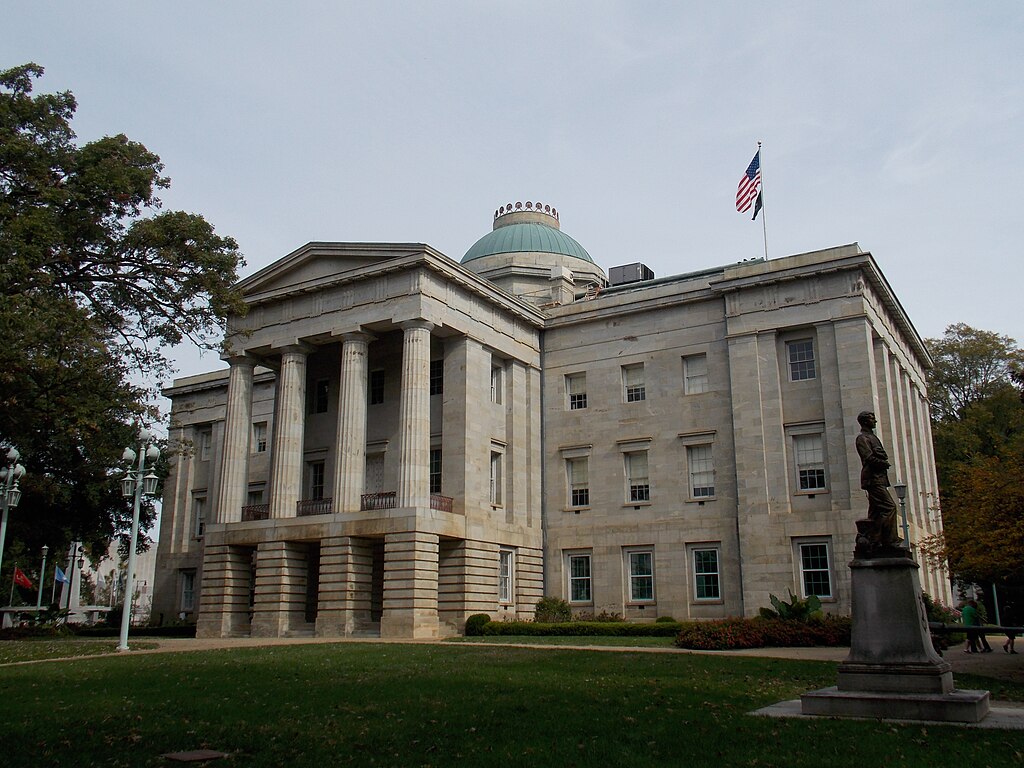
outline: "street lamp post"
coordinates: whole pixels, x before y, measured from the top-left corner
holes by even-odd
[[[143,494],[155,497],[158,478],[152,470],[153,466],[161,454],[154,442],[154,436],[148,429],[141,429],[138,436],[139,451],[126,447],[122,458],[130,467],[122,481],[122,495],[126,498],[133,498],[133,516],[121,623],[120,640],[117,651],[128,651],[128,637],[132,607],[132,593],[141,502]],[[150,463],[149,472],[146,475],[147,459]]]
[[[19,487],[19,480],[25,475],[25,468],[19,463],[20,453],[16,448],[10,447],[6,454],[6,466],[0,467],[0,479],[3,495],[0,501],[2,505],[2,518],[0,518],[0,569],[2,569],[2,558],[8,520],[9,509],[18,507],[22,493]]]
[[[899,501],[901,516],[904,542],[903,547],[910,550],[909,528],[905,502],[907,487],[906,483],[900,482],[896,482],[893,486]]]
[[[69,552],[69,557],[70,561],[68,573],[66,610],[68,611],[68,621],[70,621],[70,614],[73,591],[73,581],[75,573],[76,561],[80,572],[84,565],[84,548],[77,542],[72,542]]]
[[[39,583],[37,599],[37,610],[36,617],[38,621],[42,601],[43,588],[46,572],[46,561],[49,547],[47,545],[43,545],[42,550],[42,562],[39,579]]]

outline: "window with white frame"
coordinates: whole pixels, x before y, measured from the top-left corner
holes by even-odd
[[[631,549],[626,551],[626,555],[628,579],[628,595],[630,603],[643,602],[654,602],[654,572],[653,549]]]
[[[490,459],[490,475],[489,479],[490,485],[490,503],[497,506],[502,504],[503,453],[491,450]]]
[[[430,450],[429,465],[429,492],[433,494],[441,494],[442,462],[442,453],[441,448],[433,448]]]
[[[813,595],[823,598],[833,598],[832,585],[830,544],[828,539],[797,540],[796,545],[800,573],[802,597],[806,598]]]
[[[648,453],[645,449],[641,451],[632,451],[624,453],[627,482],[627,502],[650,502],[650,484],[648,470]]]
[[[623,393],[624,401],[628,403],[642,401],[646,400],[646,393],[644,369],[644,363],[622,366]]]
[[[569,493],[569,506],[574,507],[586,507],[590,506],[589,485],[589,458],[584,456],[566,459],[566,465]]]
[[[267,451],[268,443],[268,427],[267,422],[258,422],[253,424],[253,453],[262,453]]]
[[[812,337],[788,342],[786,344],[790,376],[791,382],[816,379],[816,371],[814,345]]]
[[[570,374],[565,377],[566,390],[569,410],[575,410],[586,409],[588,405],[587,396],[586,373],[582,372],[580,373]]]
[[[208,461],[211,459],[212,447],[212,429],[208,428],[203,428],[199,430],[197,437],[199,459],[202,461]]]
[[[179,610],[185,613],[194,611],[195,601],[195,582],[196,572],[193,570],[183,570],[179,572],[180,574],[180,583],[181,587],[180,591]]]
[[[503,399],[502,391],[503,383],[503,366],[498,362],[493,362],[491,370],[490,393],[491,402],[497,404],[501,404]]]
[[[444,363],[443,359],[430,360],[429,385],[429,392],[430,396],[443,394],[443,377]]]
[[[696,601],[721,601],[721,590],[719,560],[719,551],[718,547],[696,546],[691,549],[694,583],[694,597]]]
[[[197,495],[193,497],[192,505],[193,513],[193,536],[196,538],[202,538],[205,531],[206,509],[206,495]]]
[[[592,603],[592,559],[590,553],[567,553],[567,560],[568,588],[569,601],[575,603]]]
[[[823,445],[823,437],[821,433],[795,434],[793,440],[797,487],[800,492],[812,492],[826,490],[827,485]]]
[[[369,379],[369,405],[383,404],[385,400],[385,371],[377,369],[370,372]]]
[[[312,500],[320,500],[324,498],[325,484],[325,462],[322,460],[307,462],[307,499]]]
[[[514,550],[502,548],[499,552],[499,579],[498,584],[499,598],[499,602],[506,605],[513,603],[514,589]]]
[[[715,493],[715,475],[713,461],[712,444],[699,444],[697,445],[687,445],[686,450],[689,475],[689,489],[691,498],[699,500],[714,497]]]
[[[696,394],[708,392],[708,379],[707,358],[706,354],[698,354],[683,357],[684,390],[684,394]]]

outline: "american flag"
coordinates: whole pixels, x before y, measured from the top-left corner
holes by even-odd
[[[739,183],[736,198],[736,210],[743,213],[749,210],[753,202],[757,198],[761,183],[760,160],[760,150],[758,150],[746,170]]]

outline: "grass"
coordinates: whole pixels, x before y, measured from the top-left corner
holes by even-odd
[[[49,637],[0,642],[0,664],[94,655],[115,652],[118,640],[101,639],[59,638]],[[158,644],[151,642],[147,643],[130,640],[129,647],[133,650],[138,650],[155,648]]]
[[[835,682],[834,663],[684,654],[610,653],[503,646],[360,644],[351,643],[113,657],[0,668],[0,748],[4,766],[165,766],[161,753],[209,747],[232,755],[217,766],[449,766],[645,766],[649,765],[831,767],[874,765],[940,766],[1019,764],[1024,754],[1024,732],[962,730],[946,726],[897,725],[870,721],[781,720],[748,716],[752,710]],[[1003,693],[1024,701],[1024,686],[1006,685]]]

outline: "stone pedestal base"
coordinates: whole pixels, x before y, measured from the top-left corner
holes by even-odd
[[[803,714],[838,716],[911,719],[953,722],[978,722],[989,712],[988,691],[954,691],[951,667],[934,651],[928,630],[926,611],[921,595],[917,563],[897,550],[892,557],[858,558],[851,562],[852,604],[852,634],[850,655],[839,667],[838,686],[806,694],[801,697]]]

